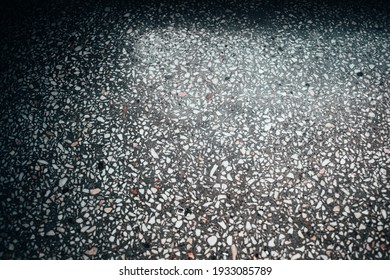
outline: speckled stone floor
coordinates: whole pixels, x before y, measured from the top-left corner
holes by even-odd
[[[282,4],[278,1],[217,1],[210,4],[198,2],[154,2],[139,4],[85,0],[33,4],[3,19],[0,61],[1,118],[0,123],[0,258],[8,259],[389,259],[390,241],[390,169],[390,32],[389,7],[378,3],[318,2],[297,0]]]

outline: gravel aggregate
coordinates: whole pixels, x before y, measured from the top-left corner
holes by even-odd
[[[34,4],[1,22],[0,59],[0,148],[0,259],[390,259],[390,94],[390,8],[384,3],[364,3],[294,0],[284,4],[279,1],[152,1],[138,4],[124,1],[77,1],[71,0]]]

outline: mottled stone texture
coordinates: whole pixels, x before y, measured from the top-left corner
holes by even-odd
[[[86,0],[29,4],[27,9],[10,13],[2,21],[0,51],[0,259],[358,259],[389,259],[390,132],[390,33],[389,8],[375,3],[292,1],[287,5],[267,1],[217,1],[212,4],[195,1],[140,4]]]

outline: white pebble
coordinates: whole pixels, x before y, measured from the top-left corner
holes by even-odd
[[[354,214],[355,218],[359,219],[362,215],[361,213],[357,212],[355,213]]]
[[[208,238],[207,241],[210,246],[214,246],[215,245],[217,241],[217,237],[216,236],[212,236]]]
[[[52,230],[51,230],[45,234],[48,236],[54,236],[55,234],[56,233]]]
[[[269,131],[271,128],[272,127],[271,124],[266,124],[264,127],[265,132],[266,131]]]
[[[291,172],[287,174],[287,178],[295,179],[294,178],[294,176]]]
[[[325,126],[327,128],[333,128],[336,126],[334,124],[330,123],[326,123]]]
[[[210,172],[210,176],[212,177],[217,169],[219,167],[216,165],[215,164]]]
[[[236,260],[238,252],[237,247],[234,245],[231,246],[232,260]]]
[[[385,219],[387,219],[387,215],[386,210],[382,209],[381,211],[382,215]]]
[[[160,158],[159,157],[155,150],[152,148],[151,149],[151,155],[156,159]]]
[[[175,225],[176,228],[180,228],[182,226],[183,222],[184,221],[180,220],[176,222]]]
[[[291,257],[291,260],[296,260],[300,258],[301,256],[302,255],[298,253],[294,255]]]
[[[218,223],[223,229],[225,229],[228,227],[226,225],[223,221]]]
[[[89,226],[85,226],[81,228],[81,231],[82,233],[88,230],[86,229],[89,229]]]
[[[231,246],[232,244],[233,239],[232,236],[228,236],[227,239],[227,245]]]
[[[66,183],[68,179],[67,178],[64,178],[60,179],[59,183],[59,187],[63,187]]]

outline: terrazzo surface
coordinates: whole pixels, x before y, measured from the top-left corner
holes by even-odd
[[[390,29],[388,7],[375,3],[341,4],[295,0],[283,5],[268,1],[190,2],[147,2],[137,5],[125,2],[71,1],[34,6],[16,21],[11,14],[2,26],[0,81],[1,96],[0,235],[0,258],[5,259],[389,259],[390,166]]]

